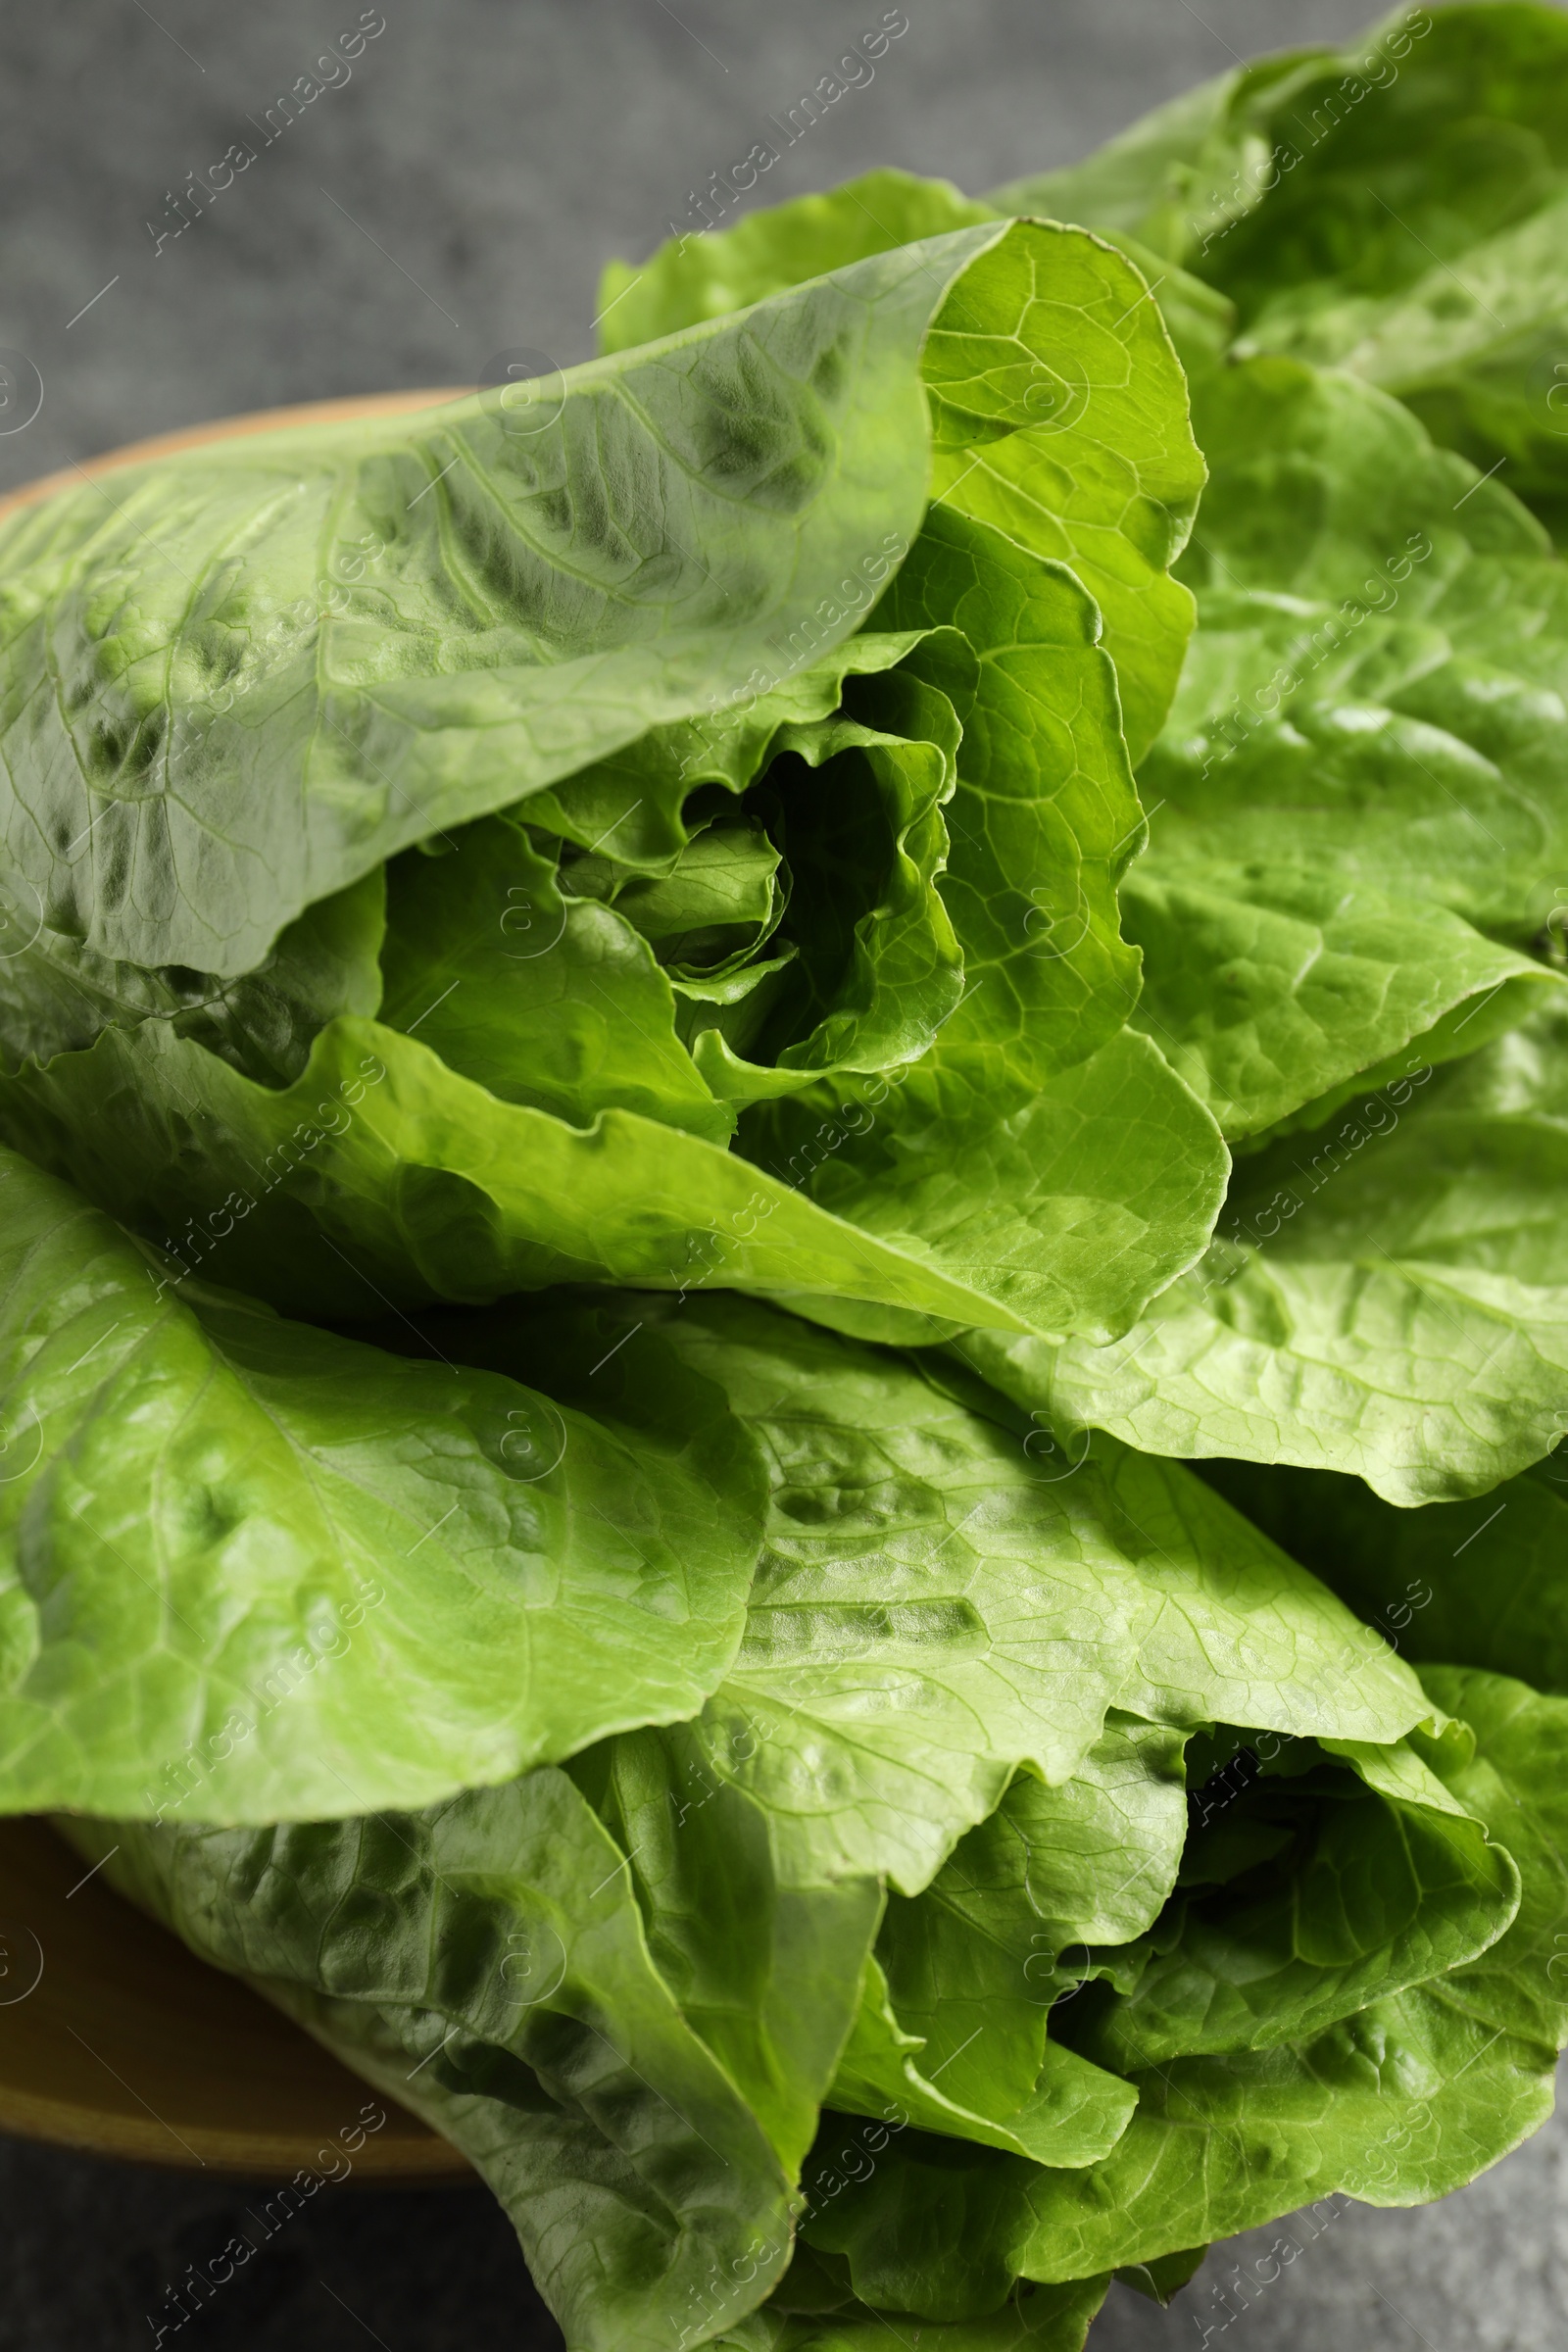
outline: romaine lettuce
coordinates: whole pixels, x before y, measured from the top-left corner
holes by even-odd
[[[1357,44],[1239,67],[1072,169],[981,199],[890,171],[611,269],[601,361],[417,416],[244,439],[87,485],[0,524],[0,1805],[46,1810],[105,1877],[463,2147],[505,2205],[574,2352],[866,2352],[892,2333],[951,2352],[1077,2352],[1112,2276],[1168,2300],[1218,2236],[1335,2190],[1396,2205],[1456,2187],[1543,2120],[1568,2011],[1555,1972],[1568,1932],[1568,1593],[1561,1450],[1568,1422],[1568,597],[1550,534],[1568,509],[1550,381],[1568,39],[1560,14],[1501,0],[1396,16]]]

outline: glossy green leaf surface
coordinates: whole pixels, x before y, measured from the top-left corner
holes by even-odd
[[[997,525],[1027,548],[1069,564],[1102,610],[1136,760],[1161,721],[1191,623],[1190,609],[1162,575],[1183,543],[1201,477],[1179,388],[1173,400],[1166,331],[1140,273],[1116,250],[1059,237],[997,249],[997,260],[948,304],[937,322],[926,360],[940,452],[934,490],[953,512]],[[835,191],[751,215],[731,228],[664,245],[632,280],[623,264],[611,266],[602,290],[607,348],[614,352],[651,334],[664,334],[904,242],[999,217],[942,182],[883,170]],[[1081,217],[1044,205],[1047,220]]]
[[[505,1374],[402,1359],[194,1285],[184,1293],[114,1225],[26,1162],[4,1154],[0,1350],[5,1441],[0,1494],[0,1805],[13,1812],[66,1805],[146,1818],[244,1822],[362,1812],[504,1780],[623,1726],[689,1715],[735,1655],[761,1531],[762,1465],[717,1391],[651,1340],[640,1378],[607,1374],[587,1411],[556,1401],[547,1355]]]
[[[247,1289],[288,1310],[362,1317],[437,1298],[476,1301],[562,1282],[595,1280],[682,1293],[712,1286],[783,1294],[801,1290],[1012,1328],[1123,1330],[1146,1297],[1202,1251],[1227,1163],[1215,1124],[1145,1039],[1116,1037],[1104,1051],[1112,1084],[1102,1089],[1079,1070],[1000,1125],[960,1092],[951,1129],[923,1118],[907,1150],[877,1116],[893,1092],[884,1077],[839,1114],[823,1103],[793,1150],[756,1162],[618,1106],[582,1129],[529,1103],[505,1102],[450,1068],[419,1037],[342,1017],[318,1036],[306,1073],[288,1089],[262,1088],[161,1021],[104,1033],[92,1049],[0,1081],[0,1132],[119,1211],[190,1273]],[[873,1136],[888,1181],[851,1171],[859,1137]],[[991,1188],[1015,1177],[1025,1187],[1017,1199]]]
[[[1514,1922],[1480,1957],[1408,1991],[1376,2001],[1326,2032],[1266,2051],[1184,2057],[1138,2077],[1139,2109],[1111,2154],[1094,2167],[1053,2171],[928,2136],[899,2145],[859,2188],[847,2185],[828,2224],[809,2223],[809,2233],[847,2258],[858,2289],[899,2309],[947,2318],[960,2302],[979,2312],[1002,2298],[1009,2277],[1088,2278],[1104,2267],[1152,2262],[1342,2189],[1370,2203],[1406,2204],[1445,2193],[1504,2153],[1548,2113],[1556,2052],[1568,2031],[1568,2007],[1545,1971],[1564,1901],[1560,1816],[1565,1706],[1498,1677],[1433,1667],[1427,1681],[1440,1705],[1462,1709],[1480,1743],[1469,1763],[1458,1746],[1444,1761],[1452,1795],[1508,1838],[1524,1890]]]
[[[1108,1339],[1202,1250],[1226,1169],[1213,1122],[1157,1055],[1122,1039],[1139,962],[1119,934],[1115,887],[1141,833],[1123,729],[1135,691],[1163,710],[1190,623],[1191,596],[1168,576],[1201,477],[1177,363],[1130,264],[1078,230],[994,219],[886,251],[836,250],[827,270],[520,395],[323,437],[282,433],[126,479],[123,510],[56,501],[4,539],[14,701],[34,714],[10,760],[12,898],[38,917],[0,999],[0,1128],[162,1246],[182,1230],[202,1269],[285,1306],[348,1315],[579,1279],[817,1293],[868,1307]],[[72,678],[67,725],[37,670],[45,634]],[[1084,1110],[1081,1071],[1098,1053],[1115,1132]],[[312,550],[327,587],[267,618]],[[322,935],[324,906],[362,910],[353,956]],[[188,615],[169,582],[205,582]],[[361,1108],[368,1070],[390,1081]]]
[[[1239,1167],[1217,1237],[1201,1265],[1161,1296],[1143,1324],[1111,1348],[1053,1349],[977,1333],[962,1346],[991,1380],[1063,1429],[1087,1422],[1150,1449],[1354,1471],[1394,1502],[1416,1503],[1481,1493],[1545,1455],[1558,1441],[1568,1357],[1568,1267],[1560,1204],[1568,1128],[1563,1111],[1568,1027],[1553,1011],[1436,1074],[1417,1068],[1315,1133],[1289,1136]]]
[[[1568,621],[1556,243],[1568,212],[1568,36],[1560,10],[1463,0],[1227,72],[1075,166],[976,198],[895,170],[731,220],[606,275],[603,359],[416,414],[222,441],[12,514],[0,537],[0,1809],[51,1809],[87,1863],[466,2151],[511,2217],[572,2352],[1078,2351],[1112,2278],[1168,2304],[1216,2239],[1326,2197],[1403,2205],[1458,2187],[1540,2125],[1568,2030],[1568,1522],[1561,1475],[1568,1392]]]

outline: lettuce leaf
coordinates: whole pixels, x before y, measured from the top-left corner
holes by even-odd
[[[580,1300],[437,1319],[403,1344],[474,1358],[476,1383],[524,1358],[548,1358],[561,1414],[599,1395],[608,1417],[653,1383],[716,1385],[767,1466],[772,1490],[742,1647],[728,1679],[689,1724],[624,1731],[556,1766],[427,1807],[291,1827],[204,1827],[187,1818],[65,1826],[128,1889],[220,1965],[246,1975],[378,2084],[416,2107],[467,2149],[519,2223],[536,2275],[577,2342],[671,2344],[682,2322],[716,2336],[762,2299],[789,2255],[788,2195],[831,2096],[852,2096],[906,2131],[912,2105],[979,2155],[985,2140],[1084,2166],[1104,2160],[1130,2123],[1132,2092],[1046,2031],[1069,1941],[1140,1934],[1168,1890],[1180,1842],[1180,1745],[1196,1727],[1236,1711],[1285,1734],[1367,1741],[1378,1755],[1441,1717],[1407,1667],[1372,1644],[1334,1598],[1185,1470],[1128,1455],[1044,1481],[1011,1431],[907,1364],[735,1298],[669,1305]],[[691,2282],[704,2272],[723,2290],[692,2310]]]
[[[1259,1144],[1276,1132],[1318,1127],[1346,1102],[1406,1073],[1412,1062],[1438,1063],[1475,1051],[1563,991],[1560,974],[1482,936],[1447,909],[1372,889],[1348,888],[1343,877],[1319,870],[1207,863],[1189,869],[1152,859],[1135,867],[1122,887],[1128,933],[1146,952],[1147,982],[1133,1024],[1156,1041],[1178,1074],[1206,1102],[1230,1142]]]
[[[1201,277],[1236,307],[1242,351],[1267,350],[1351,370],[1404,400],[1438,439],[1485,469],[1507,466],[1509,486],[1560,528],[1567,486],[1557,367],[1566,322],[1557,263],[1568,197],[1568,141],[1563,132],[1568,35],[1554,8],[1478,0],[1430,10],[1399,7],[1346,46],[1298,50],[1242,65],[1158,109],[1076,167],[1008,183],[986,200],[1005,213],[1043,213],[1131,234]]]
[[[1565,649],[1563,572],[1526,511],[1502,488],[1438,449],[1395,403],[1348,378],[1261,359],[1228,369],[1198,403],[1213,472],[1187,570],[1199,592],[1202,618],[1167,733],[1140,778],[1152,807],[1152,858],[1163,866],[1258,862],[1314,869],[1444,906],[1489,934],[1526,946],[1546,920],[1564,843],[1560,765]]]
[[[1052,1787],[1025,1773],[1013,1781],[995,1813],[967,1833],[919,1896],[890,1895],[876,1945],[874,1985],[867,1985],[861,2020],[875,2000],[892,2029],[851,2044],[827,2097],[831,2106],[876,2114],[888,2098],[915,2125],[1063,2166],[1093,2162],[1120,2137],[1136,2101],[1125,2083],[1085,2062],[1048,2031],[1048,2013],[1059,1993],[1076,1988],[1070,1947],[1094,1941],[1128,1942],[1150,1928],[1175,1883],[1187,1823],[1182,1775],[1186,1733],[1112,1710],[1098,1740],[1067,1781]]]
[[[1120,2137],[1136,2105],[1136,2094],[1126,2082],[1046,2036],[1044,2011],[1035,2003],[1032,2017],[1006,1984],[1001,2006],[985,1997],[998,1989],[986,1981],[984,1945],[978,1953],[962,1935],[950,1938],[951,1949],[925,1947],[918,1958],[925,1963],[917,1992],[903,1991],[896,2006],[880,1961],[868,1959],[859,2013],[826,2097],[833,2108],[863,2113],[899,2113],[915,2126],[1057,2165],[1089,2164],[1105,2155]],[[992,2028],[1004,2037],[970,2055]]]
[[[1269,2048],[1310,2037],[1377,2000],[1452,1972],[1495,1942],[1518,1911],[1519,1878],[1512,1862],[1410,1751],[1327,1742],[1325,1755],[1346,1757],[1366,1785],[1356,1792],[1328,1764],[1252,1786],[1250,1805],[1223,1826],[1289,1841],[1231,1878],[1238,1856],[1188,1847],[1182,1862],[1187,1886],[1139,1944],[1115,1957],[1125,1986],[1095,1987],[1066,2014],[1062,2036],[1073,2049],[1121,2074],[1138,2074],[1199,2053]]]
[[[755,1445],[712,1385],[650,1336],[634,1367],[609,1365],[585,1410],[556,1398],[547,1354],[508,1374],[400,1358],[194,1285],[181,1294],[116,1226],[16,1155],[0,1154],[0,1808],[59,1807],[233,1823],[362,1812],[501,1781],[624,1726],[684,1718],[715,1685],[736,1653],[762,1531],[765,1482]]]
[[[1568,35],[1555,9],[1472,5],[1394,16],[1367,35],[1363,56],[1327,57],[1276,90],[1253,120],[1279,159],[1277,180],[1249,217],[1199,260],[1199,269],[1237,303],[1248,343],[1352,369],[1406,401],[1439,437],[1485,468],[1505,463],[1513,490],[1556,510],[1566,479],[1552,394],[1564,319],[1556,264],[1568,188],[1568,142],[1561,127],[1568,81]]]
[[[0,1806],[44,1807],[112,1882],[466,2149],[506,2207],[574,2347],[858,2352],[891,2332],[965,2352],[1077,2352],[1111,2275],[1167,2300],[1216,2236],[1333,2190],[1398,2204],[1456,2186],[1542,2121],[1568,2015],[1554,1957],[1567,1908],[1568,1615],[1561,1594],[1568,1025],[1561,946],[1568,641],[1546,271],[1566,193],[1561,17],[1500,0],[1237,69],[1071,170],[981,200],[893,172],[761,214],[608,275],[605,359],[416,417],[220,445],[0,523]]]
[[[1168,730],[1141,768],[1152,841],[1122,884],[1127,929],[1147,953],[1147,986],[1135,1018],[1246,1151],[1205,1261],[1156,1298],[1142,1323],[1113,1345],[1050,1348],[977,1336],[971,1359],[1055,1426],[1100,1425],[1144,1447],[1352,1470],[1403,1504],[1481,1491],[1539,1457],[1552,1441],[1565,1361],[1564,1279],[1552,1207],[1561,974],[1521,948],[1549,946],[1565,824],[1561,570],[1522,507],[1430,444],[1416,422],[1376,391],[1280,360],[1234,366],[1197,401],[1213,470],[1186,568],[1198,583],[1200,621]]]
[[[1204,1476],[1255,1524],[1281,1542],[1288,1531],[1292,1550],[1404,1655],[1423,1665],[1454,1659],[1568,1697],[1568,1464],[1562,1459],[1560,1431],[1543,1462],[1475,1500],[1398,1510],[1369,1492],[1359,1481],[1324,1472],[1227,1461],[1205,1465]]]
[[[960,1348],[988,1377],[1054,1427],[1099,1426],[1151,1450],[1354,1471],[1390,1500],[1408,1504],[1482,1493],[1550,1452],[1560,1435],[1564,1376],[1568,1373],[1568,1266],[1558,1206],[1567,1140],[1568,1016],[1553,1010],[1437,1074],[1417,1068],[1327,1129],[1285,1139],[1241,1166],[1205,1263],[1169,1289],[1128,1338],[1104,1348],[1046,1346],[976,1332]]]
[[[462,1795],[429,1814],[251,1831],[114,1829],[70,1825],[80,1848],[105,1854],[105,1874],[216,1964],[244,1975],[376,2085],[457,2140],[514,2218],[536,2281],[575,2344],[590,2352],[671,2352],[679,2327],[715,2300],[717,2320],[742,2317],[762,2296],[788,2256],[789,2185],[758,2121],[680,2011],[652,1961],[622,1855],[568,1778],[548,1767],[505,1788]]]
[[[1354,1621],[1189,1474],[1127,1457],[1054,1488],[1008,1433],[887,1358],[742,1301],[595,1303],[393,1328],[400,1353],[347,1340],[197,1285],[177,1287],[114,1226],[50,1179],[7,1154],[0,1506],[0,1803],[232,1823],[338,1815],[434,1799],[579,1752],[611,1732],[688,1721],[664,1769],[716,1776],[761,1808],[790,1885],[881,1875],[917,1888],[1027,1760],[1058,1780],[1076,1770],[1114,1703],[1185,1718],[1220,1707],[1292,1730],[1319,1728],[1318,1703],[1288,1688],[1293,1659],[1343,1660]],[[1372,1667],[1336,1730],[1396,1738],[1423,1714],[1408,1678]],[[881,1723],[852,1730],[868,1689],[904,1693]],[[832,1463],[831,1508],[803,1542],[802,1516]]]
[[[1071,1072],[999,1124],[985,1102],[958,1090],[953,1122],[924,1118],[906,1148],[879,1115],[895,1095],[886,1078],[837,1113],[824,1102],[786,1157],[762,1166],[633,1110],[606,1109],[585,1129],[461,1078],[416,1037],[345,1016],[319,1033],[304,1075],[286,1090],[262,1087],[162,1022],[106,1031],[91,1050],[0,1078],[0,1133],[156,1241],[181,1280],[193,1276],[243,1289],[292,1313],[362,1318],[441,1298],[484,1302],[513,1291],[585,1279],[688,1294],[710,1285],[783,1295],[806,1291],[1013,1329],[1121,1331],[1148,1297],[1202,1251],[1222,1193],[1227,1157],[1212,1119],[1146,1039],[1116,1036],[1097,1062]],[[850,1152],[877,1128],[881,1183],[850,1167]]]
[[[1412,1679],[1396,1660],[1371,1655],[1354,1620],[1188,1471],[1101,1442],[1073,1476],[1052,1478],[981,1395],[948,1396],[913,1367],[735,1299],[715,1298],[661,1326],[695,1368],[719,1381],[775,1466],[775,1507],[735,1665],[693,1726],[715,1780],[755,1791],[803,1876],[819,1880],[878,1871],[906,1893],[923,1888],[963,1831],[993,1812],[1021,1762],[1053,1785],[1074,1775],[1101,1736],[1109,1707],[1153,1722],[1248,1721],[1305,1736],[1396,1740],[1428,1714]],[[605,1311],[606,1342],[628,1319]]]
[[[723,698],[758,665],[779,667],[769,641],[824,605],[865,555],[913,538],[928,496],[928,429],[918,356],[933,315],[961,271],[1009,233],[1001,222],[865,261],[837,279],[631,356],[590,364],[508,403],[486,393],[432,413],[222,441],[120,475],[114,502],[92,483],[12,515],[0,529],[5,591],[0,652],[9,732],[0,833],[15,883],[48,926],[112,958],[233,974],[255,967],[285,923],[409,844],[508,805]],[[854,607],[820,626],[823,649],[850,631]]]
[[[1169,727],[1140,772],[1152,812],[1151,848],[1122,885],[1127,930],[1146,953],[1147,987],[1135,1016],[1239,1143],[1319,1123],[1343,1102],[1412,1067],[1475,1051],[1561,987],[1560,975],[1522,951],[1539,946],[1564,854],[1561,572],[1522,507],[1433,447],[1410,416],[1355,381],[1271,360],[1236,365],[1199,394],[1196,411],[1213,464],[1188,568],[1201,617]]]

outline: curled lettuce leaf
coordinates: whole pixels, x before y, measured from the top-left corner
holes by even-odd
[[[522,399],[484,394],[434,412],[222,441],[118,476],[115,500],[91,483],[9,518],[0,534],[5,592],[0,643],[9,729],[1,834],[13,883],[46,925],[106,957],[237,975],[256,966],[285,923],[408,845],[517,801],[724,697],[758,665],[780,666],[769,641],[814,612],[874,550],[912,539],[928,495],[928,430],[918,356],[933,314],[957,275],[1008,232],[1000,222],[868,260],[833,281],[657,346],[537,381]],[[854,606],[819,627],[824,647],[849,632]]]
[[[1185,2060],[1145,2082],[1139,2114],[1101,2177],[1059,2174],[1033,2193],[1024,2269],[1073,2273],[1098,2244],[1159,2252],[1262,2221],[1338,2187],[1372,2204],[1404,2205],[1446,2193],[1504,2153],[1549,2113],[1556,2054],[1568,2033],[1568,2004],[1545,1969],[1566,1899],[1560,1844],[1564,1703],[1476,1671],[1428,1668],[1425,1677],[1438,1703],[1460,1708],[1478,1738],[1475,1762],[1445,1766],[1454,1793],[1505,1839],[1524,1885],[1515,1922],[1482,1956],[1413,1990],[1374,2003],[1327,2034],[1257,2056]]]
[[[1191,623],[1190,605],[1164,575],[1185,539],[1202,473],[1187,428],[1184,403],[1165,398],[1166,330],[1143,276],[1124,256],[1080,241],[1069,270],[1044,270],[1016,244],[1012,302],[955,300],[938,324],[928,364],[941,450],[933,489],[952,512],[998,526],[1024,546],[1067,563],[1097,600],[1116,667],[1129,744],[1136,761],[1165,713]],[[999,217],[990,206],[964,199],[949,184],[884,169],[836,190],[752,214],[729,229],[667,243],[633,276],[624,264],[610,265],[601,293],[607,349],[616,351],[917,239]],[[1021,396],[1039,431],[1012,447],[1004,419]],[[1049,204],[1039,208],[1050,220],[1085,217]]]
[[[1505,1931],[1519,1907],[1519,1875],[1512,1862],[1411,1751],[1329,1741],[1318,1766],[1294,1753],[1290,1776],[1271,1780],[1266,1763],[1244,1804],[1203,1835],[1190,1838],[1182,1856],[1183,1890],[1137,1945],[1116,1953],[1109,1972],[1118,1982],[1094,1989],[1064,2017],[1063,2036],[1073,2049],[1128,2076],[1200,2053],[1270,2048],[1312,2035],[1378,1999],[1442,1976],[1474,1959]],[[1358,1789],[1336,1765],[1343,1756],[1365,1785]]]
[[[898,1095],[886,1077],[839,1109],[825,1102],[778,1159],[758,1164],[675,1127],[617,1106],[582,1129],[529,1103],[507,1102],[455,1072],[418,1039],[345,1016],[319,1034],[303,1076],[286,1090],[262,1087],[162,1022],[106,1031],[91,1050],[0,1079],[0,1134],[118,1210],[187,1276],[242,1288],[289,1312],[362,1318],[441,1298],[473,1302],[578,1279],[660,1289],[681,1297],[714,1286],[785,1296],[799,1291],[1011,1329],[1122,1331],[1146,1298],[1202,1252],[1223,1189],[1227,1158],[1212,1119],[1146,1039],[1122,1036],[1001,1123],[960,1088],[951,1125],[923,1117],[907,1147],[886,1129]],[[849,1166],[874,1135],[884,1182]]]
[[[868,1959],[859,2012],[827,2096],[833,2108],[865,2113],[900,2111],[913,2126],[1058,2165],[1090,2164],[1110,2151],[1125,2129],[1137,2102],[1130,2084],[1047,2037],[1044,2008],[1035,2003],[1032,2016],[1007,1983],[1000,2002],[985,1998],[997,1986],[986,1982],[989,1952],[961,1936],[953,1936],[950,1953],[926,1944],[913,1965],[922,1966],[917,1990],[895,1997],[878,1957]]]

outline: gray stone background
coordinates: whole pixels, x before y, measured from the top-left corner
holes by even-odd
[[[16,0],[0,17],[0,353],[22,354],[42,380],[42,408],[19,429],[25,370],[0,378],[0,489],[134,438],[269,405],[412,385],[472,383],[497,350],[527,345],[565,365],[589,355],[598,267],[611,255],[642,259],[710,172],[732,163],[882,10],[816,0],[380,0],[385,24],[351,72],[269,145],[253,122],[360,16],[359,1]],[[887,163],[951,176],[970,190],[1074,158],[1151,105],[1253,51],[1354,32],[1361,0],[906,0],[909,31],[761,183],[768,202]],[[1252,2352],[1540,2352],[1568,2327],[1568,2129],[1560,2124],[1443,2207],[1399,2215],[1348,2208],[1253,2300],[1222,2299],[1230,2252],[1165,2314],[1115,2288],[1091,2352],[1149,2352],[1223,2339]],[[509,2230],[481,2191],[379,2192],[325,2191],[176,2338],[182,2352],[439,2352],[480,2344],[558,2352],[560,2338],[532,2296]],[[7,2278],[0,2295],[0,2352],[124,2352],[150,2344],[163,2288],[238,2228],[249,2190],[0,2141]],[[242,139],[256,161],[178,235],[173,199]],[[1272,2276],[1270,2228],[1233,2250]]]

